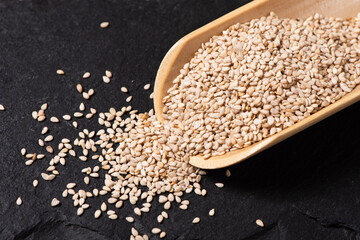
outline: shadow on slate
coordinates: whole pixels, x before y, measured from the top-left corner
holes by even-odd
[[[42,181],[38,175],[48,167],[47,158],[26,168],[20,153],[20,148],[25,147],[31,152],[43,152],[37,144],[42,126],[48,126],[55,139],[51,145],[55,148],[59,140],[64,137],[75,138],[77,134],[69,123],[58,124],[38,123],[31,118],[31,111],[39,109],[42,103],[49,102],[48,116],[68,114],[75,111],[83,100],[75,90],[76,83],[82,82],[85,89],[94,88],[96,92],[92,99],[86,102],[87,107],[94,107],[100,112],[106,111],[111,107],[119,108],[125,105],[126,96],[119,91],[125,85],[133,96],[132,107],[146,112],[153,107],[148,92],[144,92],[143,85],[154,81],[159,64],[169,48],[182,36],[240,6],[247,1],[223,0],[137,0],[109,1],[32,0],[26,1],[0,1],[0,103],[5,105],[6,111],[0,113],[0,239],[53,240],[86,239],[90,240],[129,239],[131,225],[124,220],[125,216],[134,215],[129,202],[118,212],[120,220],[112,221],[103,216],[99,219],[93,219],[93,213],[100,205],[103,198],[89,199],[90,207],[81,218],[77,216],[71,200],[61,198],[61,192],[69,181],[77,182],[81,188],[86,188],[80,170],[85,167],[97,165],[96,161],[82,162],[69,158],[66,167],[59,167],[60,176],[50,183]],[[249,240],[278,239],[284,240],[301,239],[359,239],[360,217],[360,149],[358,145],[360,104],[355,104],[347,109],[244,162],[230,168],[233,176],[225,178],[225,169],[210,171],[203,178],[203,186],[207,191],[206,198],[185,194],[184,198],[192,201],[186,212],[174,205],[169,213],[169,219],[160,224],[156,224],[156,217],[163,209],[155,199],[150,213],[136,219],[134,225],[141,234],[148,233],[152,240],[159,238],[150,233],[152,227],[159,227],[168,233],[166,239],[188,240],[193,239],[245,239]],[[89,120],[78,120],[80,128],[100,129],[96,119]],[[114,77],[109,85],[102,83],[101,77],[106,69],[112,70]],[[50,202],[53,197],[61,199],[61,206],[54,208],[50,207]],[[101,187],[103,179],[91,180],[91,186]],[[103,21],[110,21],[110,27],[102,30],[98,25]],[[92,77],[82,81],[81,76],[86,71],[91,71]],[[260,217],[266,226],[262,229],[254,223]],[[40,185],[35,190],[30,183],[37,177]],[[57,68],[65,69],[65,76],[59,76],[55,74]],[[226,186],[222,190],[214,186],[215,182],[224,182]],[[202,219],[199,224],[190,224],[195,215]],[[15,203],[18,196],[22,197],[24,204],[17,207]],[[208,217],[208,211],[215,207],[215,217]]]

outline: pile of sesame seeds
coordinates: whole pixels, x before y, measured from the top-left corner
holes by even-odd
[[[92,211],[95,219],[106,217],[112,220],[119,219],[118,213],[125,203],[133,207],[133,213],[123,219],[132,224],[135,220],[134,216],[140,216],[150,212],[154,199],[158,199],[159,204],[163,205],[164,211],[156,217],[157,224],[162,224],[168,217],[168,210],[177,206],[180,210],[187,210],[190,204],[189,200],[183,199],[184,192],[189,193],[193,191],[200,196],[205,196],[207,192],[200,187],[201,176],[206,173],[188,164],[188,157],[185,153],[178,151],[178,142],[183,132],[179,129],[172,131],[177,123],[168,124],[164,125],[156,120],[153,109],[145,113],[139,113],[129,105],[119,109],[111,108],[106,112],[98,113],[96,109],[89,107],[87,102],[88,98],[84,97],[85,101],[80,103],[78,111],[64,115],[60,118],[52,115],[47,123],[45,113],[48,108],[48,104],[43,104],[38,111],[33,111],[32,115],[35,120],[51,125],[44,126],[41,131],[41,136],[38,140],[39,145],[47,153],[28,153],[25,148],[21,149],[21,153],[26,159],[25,164],[29,166],[41,159],[48,160],[49,166],[40,173],[41,179],[45,181],[53,181],[62,174],[58,166],[65,166],[69,158],[79,160],[83,162],[94,161],[98,163],[95,167],[84,167],[79,173],[83,175],[83,180],[88,189],[79,188],[80,184],[69,182],[61,194],[63,199],[67,198],[72,200],[78,216],[83,215],[85,211]],[[49,143],[54,141],[54,136],[49,133],[51,128],[75,118],[92,118],[95,114],[98,118],[97,121],[101,128],[100,130],[81,129],[76,121],[71,122],[78,134],[76,139],[62,138],[54,149]],[[97,179],[102,176],[106,177],[102,189],[91,186],[92,179]],[[100,206],[91,206],[87,199],[101,196],[104,200]],[[166,237],[166,233],[159,226],[148,231],[162,238]],[[49,204],[53,207],[60,207],[62,199],[55,196]],[[140,236],[134,229],[131,236],[135,239],[149,239],[147,234]],[[126,87],[122,87],[121,91],[127,95],[126,102],[130,102],[132,97]],[[111,79],[112,73],[106,69],[103,79]],[[76,90],[80,93],[84,93],[81,83],[77,83]],[[34,189],[41,183],[37,178],[32,181]],[[90,78],[91,74],[88,72],[83,75],[83,79]],[[151,85],[146,83],[144,90],[149,92]]]
[[[232,150],[243,148],[277,133],[338,100],[351,91],[360,83],[360,44],[360,18],[327,18],[316,14],[304,20],[299,19],[279,18],[272,12],[269,16],[255,19],[243,24],[238,23],[223,31],[221,35],[214,36],[199,49],[189,63],[186,63],[174,81],[174,85],[168,90],[168,94],[164,99],[163,117],[170,122],[178,121],[182,128],[185,144],[178,149],[192,155],[202,154],[205,159],[216,155],[221,155]]]

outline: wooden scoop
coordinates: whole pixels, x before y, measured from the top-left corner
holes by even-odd
[[[173,85],[172,82],[179,73],[180,69],[193,57],[195,52],[199,49],[202,43],[206,42],[214,35],[219,35],[224,30],[236,23],[243,23],[255,18],[269,15],[271,11],[283,18],[300,18],[304,19],[316,13],[326,16],[339,17],[345,18],[350,17],[355,17],[360,10],[360,0],[256,0],[225,15],[202,27],[192,32],[181,39],[168,51],[160,66],[156,76],[154,92],[154,105],[157,118],[161,121],[164,121],[162,114],[163,105],[162,100],[167,94],[167,90]],[[326,107],[312,115],[283,130],[282,131],[249,146],[238,150],[231,151],[221,156],[217,156],[204,160],[201,155],[190,157],[190,164],[200,168],[209,169],[214,169],[226,167],[242,161],[268,148],[339,111],[360,100],[360,86],[358,86],[353,91],[334,103]]]

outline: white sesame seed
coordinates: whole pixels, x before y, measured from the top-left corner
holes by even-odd
[[[83,91],[83,88],[81,84],[77,84],[76,87],[77,91],[80,93],[84,92]]]
[[[215,185],[219,188],[223,188],[224,186],[224,184],[222,183],[215,183]]]
[[[21,155],[25,156],[26,152],[26,150],[27,149],[23,148],[21,150]]]
[[[200,222],[200,218],[199,217],[195,217],[192,222],[194,224],[196,224]]]
[[[110,78],[106,76],[101,77],[103,78],[103,82],[106,83],[110,83]]]
[[[159,234],[161,231],[161,229],[157,228],[153,228],[152,231],[153,234]]]
[[[49,104],[45,103],[41,105],[41,110],[43,110],[43,111],[47,110],[48,105]]]
[[[63,119],[67,121],[71,120],[71,116],[69,115],[63,115]]]
[[[18,197],[16,201],[16,203],[18,206],[22,205],[23,202],[22,201],[21,197]]]
[[[100,25],[101,28],[107,28],[109,26],[109,22],[101,22]]]
[[[53,140],[53,136],[51,135],[49,135],[45,137],[44,141],[47,142],[51,142]]]
[[[75,112],[74,115],[74,117],[79,118],[83,117],[83,113],[79,112]]]
[[[151,85],[150,84],[146,84],[145,86],[144,84],[144,90],[149,90]]]
[[[134,222],[134,218],[132,217],[127,217],[125,218],[127,222],[128,221],[130,223]]]
[[[162,223],[164,218],[162,215],[158,215],[157,219],[158,223]]]
[[[38,114],[37,111],[33,111],[32,113],[32,117],[36,120],[38,118]]]
[[[91,72],[86,72],[84,73],[82,78],[85,79],[89,78],[91,74],[89,73]]]
[[[76,129],[78,127],[78,123],[75,121],[73,121],[72,124]]]
[[[77,214],[79,216],[81,216],[84,212],[84,208],[80,207],[79,209],[78,207]]]
[[[59,205],[60,203],[60,202],[57,198],[53,198],[51,202],[51,206],[54,207]]]
[[[50,121],[54,123],[59,123],[59,119],[58,118],[53,116],[53,117],[50,118]]]
[[[105,74],[109,79],[110,77],[111,79],[112,75],[111,71],[107,70],[106,69]]]
[[[95,93],[94,89],[89,89],[88,94],[90,96],[91,96]]]
[[[261,227],[264,227],[264,224],[262,220],[258,219],[257,218],[256,223],[257,225]]]
[[[129,90],[125,87],[121,87],[121,91],[125,93],[129,92],[127,91]]]
[[[131,102],[132,98],[132,96],[130,96],[126,98],[126,102]]]
[[[141,212],[139,208],[135,207],[137,208],[134,208],[134,213],[137,215],[141,216]]]
[[[95,211],[94,216],[96,219],[100,217],[102,213],[102,211],[98,209],[98,210]]]
[[[48,127],[43,127],[42,131],[41,132],[42,135],[46,134],[48,131]]]
[[[159,236],[160,238],[164,238],[166,236],[166,232],[161,232]]]
[[[215,209],[211,209],[209,212],[209,216],[214,216],[215,212]]]
[[[1,104],[0,105],[0,111],[5,111],[5,107]]]
[[[61,69],[59,69],[55,72],[59,75],[63,75],[66,73]]]

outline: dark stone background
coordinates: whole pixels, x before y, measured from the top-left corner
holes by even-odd
[[[7,109],[0,114],[0,239],[90,239],[129,239],[131,225],[124,220],[126,216],[133,215],[129,202],[118,212],[120,219],[115,222],[104,217],[94,220],[93,213],[99,206],[102,198],[88,200],[92,207],[81,217],[77,216],[71,200],[63,200],[60,195],[68,181],[82,182],[81,168],[96,165],[95,161],[83,162],[69,158],[66,167],[58,167],[61,175],[52,182],[43,182],[39,173],[47,168],[49,157],[26,168],[20,149],[25,146],[30,152],[44,152],[37,144],[42,127],[47,125],[56,139],[51,144],[54,148],[62,137],[76,137],[76,132],[69,123],[51,124],[48,120],[41,124],[31,118],[31,111],[39,109],[42,103],[49,102],[47,116],[61,116],[75,111],[82,99],[75,89],[75,84],[82,81],[85,88],[93,87],[97,92],[85,105],[95,107],[100,113],[112,107],[121,108],[125,103],[126,95],[120,92],[120,86],[127,86],[134,98],[131,104],[141,111],[148,111],[153,106],[148,93],[143,90],[143,84],[153,82],[160,62],[169,48],[184,35],[240,6],[247,1],[235,0],[162,0],[82,1],[47,0],[17,1],[0,1],[0,101]],[[358,138],[360,131],[359,117],[360,103],[352,106],[264,152],[231,168],[232,178],[224,177],[225,170],[209,171],[202,184],[209,192],[205,198],[188,194],[183,198],[192,200],[188,211],[183,211],[174,206],[169,213],[171,217],[160,226],[167,234],[167,239],[252,239],[360,239],[360,146]],[[157,239],[150,232],[152,227],[158,226],[155,218],[162,210],[155,199],[151,213],[136,218],[135,226],[142,234],[147,233],[152,238]],[[81,128],[100,129],[95,118],[90,121],[82,119],[78,121]],[[100,78],[106,68],[114,73],[111,84],[104,84]],[[60,207],[52,208],[49,201],[55,196],[63,201]],[[262,229],[254,223],[257,218],[262,218],[266,226]],[[103,21],[110,21],[109,29],[101,29],[98,24]],[[91,71],[92,77],[87,80],[81,80],[84,71]],[[213,184],[220,181],[225,183],[225,189],[217,189]],[[57,68],[65,69],[66,76],[59,76],[55,74]],[[196,216],[201,216],[201,222],[195,226],[191,221]],[[208,217],[208,210],[216,208],[216,215],[212,218]],[[31,182],[36,178],[40,179],[38,188],[34,189]],[[22,197],[24,204],[18,207],[15,203],[18,196]],[[91,182],[92,186],[101,186],[102,179]]]

